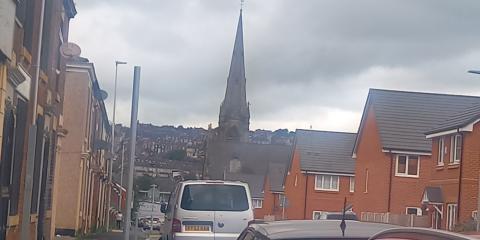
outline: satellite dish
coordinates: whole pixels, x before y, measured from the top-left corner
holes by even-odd
[[[81,49],[77,44],[69,42],[65,42],[67,43],[63,43],[60,47],[60,52],[62,56],[67,58],[76,57],[80,56],[81,52]]]
[[[99,95],[99,96],[102,101],[106,99],[107,99],[108,95],[108,93],[106,91],[102,90],[100,90]]]

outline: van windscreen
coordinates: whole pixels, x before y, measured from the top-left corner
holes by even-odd
[[[200,184],[194,184],[192,185],[186,185],[182,195],[181,208],[185,210],[200,211],[244,211],[249,209],[249,205],[245,188],[243,186],[233,185]]]

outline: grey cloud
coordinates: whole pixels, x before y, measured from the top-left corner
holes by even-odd
[[[354,129],[358,119],[352,119],[350,123],[341,121],[341,126],[329,123],[339,114],[361,113],[368,87],[473,94],[480,94],[480,84],[471,76],[465,73],[468,68],[480,67],[480,31],[475,30],[480,19],[478,12],[480,2],[473,0],[450,1],[442,0],[374,0],[358,1],[336,0],[323,1],[311,0],[254,0],[246,2],[244,21],[248,98],[252,105],[252,128],[305,127],[306,121],[318,128],[339,127],[343,129]],[[131,65],[121,66],[119,83],[120,121],[128,123],[132,65],[142,65],[142,71],[140,120],[160,124],[206,125],[217,121],[219,104],[223,98],[238,14],[239,1],[211,0],[160,1],[152,0],[102,0],[77,0],[78,14],[71,27],[71,39],[81,45],[85,56],[95,62],[102,87],[112,93],[114,63],[116,59],[127,60]],[[109,98],[107,105],[112,106]]]

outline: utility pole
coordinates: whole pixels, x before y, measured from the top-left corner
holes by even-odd
[[[126,62],[116,61],[115,64],[115,70],[114,87],[113,106],[112,119],[111,146],[111,150],[112,156],[110,160],[109,169],[109,181],[108,202],[108,206],[107,223],[106,230],[109,231],[110,223],[110,218],[111,198],[111,193],[113,185],[112,178],[113,161],[115,160],[115,150],[114,146],[115,140],[115,127],[116,121],[115,123],[116,107],[116,101],[117,81],[118,69],[118,65],[122,64],[126,64]]]
[[[123,182],[124,164],[124,143],[122,140],[122,144],[121,161],[121,167],[120,184],[121,188],[123,188]],[[122,200],[122,191],[120,191],[119,201],[118,203],[118,207],[120,211],[121,212],[122,212],[122,208],[121,204]]]
[[[141,68],[138,66],[134,66],[134,79],[133,83],[132,104],[131,116],[130,131],[130,149],[129,170],[128,175],[127,198],[125,211],[124,232],[124,240],[129,240],[131,215],[132,206],[133,198],[133,180],[135,157],[135,152],[137,129],[137,122],[138,108],[139,94],[140,74]]]

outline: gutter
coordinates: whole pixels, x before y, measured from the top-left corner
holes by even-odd
[[[390,167],[389,182],[388,199],[387,207],[387,211],[390,212],[391,210],[391,201],[392,183],[392,178],[393,172],[392,174],[393,168],[393,163],[394,159],[393,158],[393,154],[391,150],[389,151],[390,155]]]

